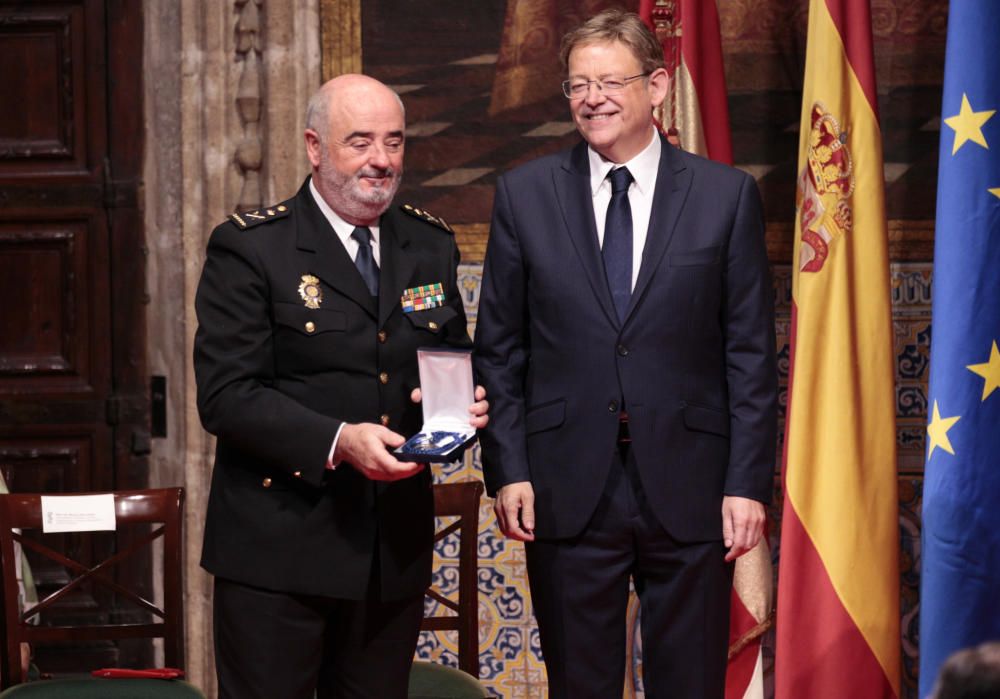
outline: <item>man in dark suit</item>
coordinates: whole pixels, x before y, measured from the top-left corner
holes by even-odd
[[[310,101],[304,140],[313,173],[293,199],[259,211],[236,214],[213,231],[195,304],[199,322],[194,348],[199,407],[203,425],[218,438],[201,565],[216,576],[214,606],[217,669],[221,697],[274,699],[318,697],[403,699],[421,620],[423,595],[430,581],[433,528],[431,477],[424,465],[400,462],[389,452],[421,427],[416,349],[423,346],[470,345],[456,280],[458,253],[453,235],[444,221],[411,206],[390,207],[402,172],[405,121],[399,97],[380,82],[355,74],[328,81]],[[486,403],[480,387],[469,420],[476,428],[486,425]],[[401,296],[423,301],[401,307]]]
[[[668,81],[659,44],[635,14],[607,10],[566,35],[562,46],[569,77],[562,86],[583,142],[567,152],[532,161],[499,178],[477,321],[475,368],[491,397],[491,421],[481,438],[485,476],[503,532],[525,542],[530,587],[553,699],[620,698],[624,684],[626,609],[631,576],[641,601],[643,673],[647,697],[722,698],[724,690],[732,561],[760,540],[772,484],[776,426],[776,373],[772,295],[759,196],[754,180],[740,171],[684,153],[657,135],[650,113],[666,96]]]

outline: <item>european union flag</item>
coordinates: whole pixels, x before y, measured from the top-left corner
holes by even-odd
[[[953,0],[950,6],[942,113],[933,288],[933,329],[923,513],[920,625],[920,696],[925,698],[932,688],[941,664],[953,651],[1000,637],[1000,350],[1000,65],[1000,3],[995,0]]]

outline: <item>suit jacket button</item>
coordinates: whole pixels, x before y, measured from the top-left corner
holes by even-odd
[[[628,355],[629,351],[628,348],[623,345],[618,345],[617,348],[617,352],[620,356],[624,357]]]
[[[309,321],[305,323],[305,329],[307,333],[311,333],[315,332],[315,324],[311,321]]]
[[[380,383],[384,385],[388,383],[389,379],[389,375],[385,372],[381,372],[379,375],[379,379]]]
[[[390,418],[388,414],[382,414],[380,417],[380,421],[383,426],[388,426]]]
[[[386,343],[388,336],[386,330],[380,330],[377,335],[378,342],[382,344]]]
[[[618,411],[618,402],[614,400],[611,400],[608,405],[608,408],[609,412],[614,413]]]
[[[272,483],[272,479],[269,477],[265,477],[262,482],[262,487],[267,488],[271,487]]]
[[[297,478],[301,478],[303,476],[302,475],[301,471],[298,470],[293,473],[293,476]]]

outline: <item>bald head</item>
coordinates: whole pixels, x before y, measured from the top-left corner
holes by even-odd
[[[313,172],[313,182],[324,200],[344,220],[355,225],[373,225],[390,204],[399,186],[402,169],[405,124],[403,107],[398,95],[381,82],[363,75],[350,74],[337,77],[324,84],[311,99],[307,111],[305,137],[306,148]]]
[[[401,114],[405,114],[403,103],[397,94],[387,86],[374,78],[358,74],[345,74],[327,81],[313,94],[307,106],[305,128],[316,131],[321,137],[326,135],[329,124],[331,105],[349,103],[353,100],[364,100],[376,96],[393,99]]]

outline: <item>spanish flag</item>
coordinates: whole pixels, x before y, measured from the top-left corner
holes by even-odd
[[[699,0],[640,0],[638,14],[654,32],[663,49],[664,59],[671,82],[668,96],[656,115],[663,129],[676,138],[681,149],[727,164],[733,163],[719,18],[716,3]]]
[[[788,399],[784,452],[784,493],[778,585],[775,685],[777,699],[824,699],[898,697],[900,692],[899,551],[893,344],[881,142],[877,108],[869,0],[810,0],[798,167]]]

